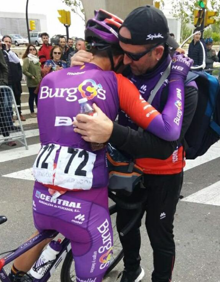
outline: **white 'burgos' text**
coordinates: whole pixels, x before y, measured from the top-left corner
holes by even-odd
[[[42,86],[41,89],[39,97],[39,99],[54,98],[64,98],[69,102],[74,102],[78,100],[77,93],[77,92],[79,93],[78,89],[77,87],[71,88],[50,88],[47,86]],[[97,88],[97,95],[96,97],[102,100],[105,100],[106,98],[106,94],[105,96],[106,91],[103,89],[99,88],[98,90]]]

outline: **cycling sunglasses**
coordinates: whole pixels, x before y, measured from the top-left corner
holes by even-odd
[[[58,55],[56,54],[60,55],[62,53],[60,52],[53,52],[53,54]]]
[[[125,51],[124,50],[124,55],[125,53],[128,57],[134,61],[138,61],[139,60],[148,53],[150,52],[158,46],[163,44],[159,43],[153,46],[149,49],[143,52],[139,53],[136,54]]]
[[[123,22],[123,20],[115,15],[106,11],[102,9],[100,9],[95,11],[95,19],[99,21],[104,21],[108,23],[111,23],[112,21],[121,25],[118,26],[120,27]]]

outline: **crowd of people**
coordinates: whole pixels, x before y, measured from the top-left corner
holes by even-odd
[[[9,86],[13,91],[19,114],[20,121],[27,121],[23,114],[22,116],[21,101],[22,88],[21,84],[22,78],[22,73],[24,74],[29,93],[29,101],[30,118],[36,118],[36,114],[34,108],[37,104],[39,87],[42,79],[48,73],[70,67],[71,57],[79,50],[85,50],[85,41],[81,38],[77,38],[75,44],[75,49],[73,39],[69,38],[67,42],[65,37],[60,37],[58,45],[52,46],[49,43],[49,35],[46,33],[42,33],[41,36],[43,43],[39,50],[32,44],[28,45],[22,57],[23,63],[21,64],[20,60],[16,53],[11,50],[11,45],[12,41],[10,35],[5,35],[0,42],[1,64],[1,76],[5,78],[0,81],[0,85],[5,86]],[[13,115],[11,92],[1,88],[0,95],[0,132],[6,140],[5,144],[9,146],[16,146],[16,142],[9,139],[11,131],[12,132],[20,129],[12,124],[19,118]]]

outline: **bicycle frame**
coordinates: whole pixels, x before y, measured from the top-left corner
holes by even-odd
[[[58,232],[49,230],[50,231],[44,231],[40,233],[23,244],[14,251],[5,257],[1,258],[0,259],[0,281],[5,282],[11,282],[5,270],[4,271],[4,266],[5,266],[18,257],[32,248],[39,243],[46,239],[56,237],[58,234]],[[65,258],[67,254],[71,248],[71,245],[68,239],[65,238],[61,243],[62,248],[58,255],[56,259],[52,264],[45,275],[40,279],[37,279],[33,278],[33,282],[46,282],[52,275],[59,265]]]

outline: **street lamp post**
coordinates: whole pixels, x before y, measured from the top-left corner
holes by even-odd
[[[26,0],[26,22],[27,28],[28,40],[30,44],[30,34],[29,27],[28,12],[28,8],[29,0]]]

